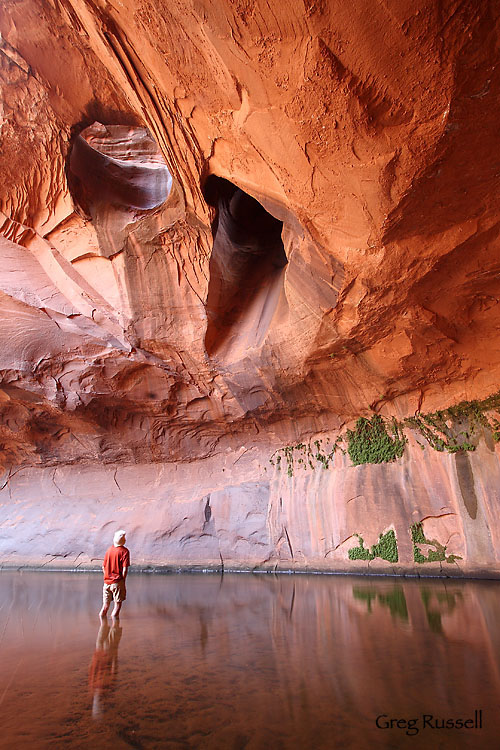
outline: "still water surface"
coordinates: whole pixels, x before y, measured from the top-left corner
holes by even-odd
[[[93,574],[0,572],[0,747],[11,750],[55,748],[147,748],[229,750],[320,750],[334,748],[475,748],[500,747],[500,583],[317,576],[211,575],[129,576],[128,594],[119,625],[98,620],[102,578]],[[438,728],[443,719],[473,721],[471,728]]]

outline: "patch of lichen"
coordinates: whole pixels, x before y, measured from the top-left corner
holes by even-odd
[[[381,533],[378,542],[372,546],[370,550],[364,546],[364,540],[359,534],[355,534],[358,539],[358,546],[348,550],[348,556],[350,560],[363,560],[370,561],[376,558],[380,558],[393,563],[398,563],[398,552],[396,536],[394,530],[390,530],[384,534]]]
[[[413,547],[414,561],[420,564],[434,562],[442,562],[453,563],[462,557],[452,554],[447,556],[446,553],[447,546],[442,544],[434,539],[431,540],[426,538],[423,529],[422,522],[418,522],[411,525],[410,529]],[[427,556],[422,553],[418,545],[423,544],[432,545],[434,549],[429,550]]]
[[[401,424],[393,417],[390,429],[392,436],[387,430],[386,424],[380,415],[375,415],[370,419],[362,417],[358,419],[354,430],[347,430],[347,449],[353,465],[372,463],[378,464],[392,461],[402,456],[407,439],[404,435]]]

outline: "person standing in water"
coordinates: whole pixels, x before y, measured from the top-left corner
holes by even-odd
[[[115,532],[113,540],[113,544],[106,552],[102,568],[104,575],[103,598],[103,605],[99,615],[104,618],[107,614],[109,606],[112,600],[114,601],[114,607],[111,617],[118,618],[123,602],[126,598],[126,586],[125,582],[130,565],[130,551],[125,547],[126,533],[121,529]]]

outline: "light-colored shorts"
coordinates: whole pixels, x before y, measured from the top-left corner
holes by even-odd
[[[106,608],[110,604],[112,599],[116,604],[125,601],[126,597],[126,588],[124,579],[119,581],[111,584],[104,583],[103,588],[103,603]]]

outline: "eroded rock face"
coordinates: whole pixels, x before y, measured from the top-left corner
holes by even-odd
[[[185,492],[173,466],[188,465],[197,481],[188,481],[193,508],[164,522],[134,520],[145,562],[217,562],[220,541],[191,557],[185,549],[151,545],[150,525],[168,536],[171,523],[197,529],[199,508],[214,491],[229,514],[227,532],[236,565],[274,561],[279,545],[272,515],[284,481],[290,497],[307,515],[318,498],[334,538],[354,547],[360,534],[370,550],[381,533],[406,528],[422,522],[425,539],[434,539],[462,558],[465,571],[494,566],[494,488],[486,476],[498,472],[496,453],[482,439],[476,454],[433,458],[412,443],[395,467],[371,466],[368,505],[352,523],[339,520],[353,506],[343,473],[363,478],[363,469],[337,463],[320,482],[312,468],[307,490],[292,477],[270,475],[269,456],[281,446],[325,435],[333,438],[360,414],[411,415],[490,395],[498,390],[500,357],[498,345],[500,180],[498,16],[490,4],[399,3],[388,11],[386,4],[298,3],[169,3],[126,0],[118,6],[69,0],[63,4],[22,0],[0,11],[1,154],[0,223],[0,436],[7,556],[18,555],[11,503],[34,504],[24,517],[36,528],[38,489],[54,471],[72,486],[54,497],[71,505],[84,495],[88,470],[108,479],[127,466],[132,507],[142,507],[134,471],[169,476],[169,494],[160,497],[174,507]],[[300,526],[301,564],[337,568],[347,562],[347,548],[334,555],[323,546],[321,525]],[[464,490],[470,512],[461,526],[429,530],[426,518],[439,518],[436,502],[457,514]],[[407,495],[400,514],[387,515],[394,473]],[[241,519],[242,508],[265,519],[257,534],[262,550],[252,546],[253,521]],[[406,460],[424,480],[427,500],[402,468]],[[121,518],[112,501],[101,527]],[[253,450],[260,460],[249,470],[240,458]],[[57,546],[66,549],[69,537],[63,527]],[[48,551],[44,540],[33,554],[40,560]],[[376,524],[369,503],[384,507]],[[457,543],[457,553],[448,548],[448,531]],[[47,529],[53,528],[60,510],[52,511]],[[447,477],[446,491],[438,481],[439,471]]]

